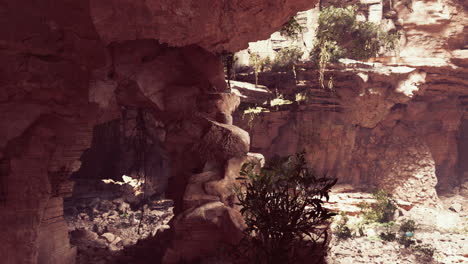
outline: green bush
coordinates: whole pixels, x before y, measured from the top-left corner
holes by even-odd
[[[295,63],[299,62],[302,56],[303,56],[303,52],[300,48],[296,47],[286,47],[277,52],[276,56],[272,63],[271,68],[272,71],[285,71],[292,70]]]
[[[327,241],[328,234],[327,229],[328,221],[334,214],[323,207],[324,200],[328,200],[328,194],[332,186],[336,183],[336,179],[324,177],[317,177],[313,170],[306,166],[305,153],[301,152],[293,157],[282,158],[278,157],[273,158],[265,167],[260,169],[253,164],[244,164],[241,170],[240,185],[236,187],[236,192],[246,224],[245,236],[238,248],[239,255],[248,258],[247,263],[295,263],[296,252],[303,250],[313,251],[320,247],[324,247]]]
[[[400,232],[400,237],[398,241],[399,243],[403,245],[407,248],[415,244],[415,240],[413,239],[414,233],[416,230],[416,225],[415,221],[411,220],[404,220],[400,226],[399,230]]]
[[[386,192],[382,190],[379,190],[373,193],[373,195],[376,200],[375,204],[362,203],[358,205],[361,208],[363,217],[366,222],[371,222],[386,223],[391,221],[394,219],[394,215],[397,209],[396,203],[394,199]]]
[[[415,221],[411,220],[404,220],[400,226],[400,229],[399,229],[401,233],[405,233],[409,232],[414,233],[416,230],[416,225]]]
[[[397,235],[393,232],[389,231],[385,231],[387,232],[383,232],[378,236],[383,240],[388,241],[392,242],[390,241],[395,241],[397,239]]]
[[[259,72],[262,72],[266,70],[271,70],[271,61],[270,57],[262,58],[261,57],[257,52],[251,52],[249,55],[249,65],[253,68],[255,76],[255,84],[258,85],[258,76]]]
[[[349,220],[348,215],[347,217],[345,213],[340,213],[340,219],[337,224],[336,227],[335,232],[334,232],[337,237],[344,240],[348,239],[352,237],[352,233],[350,228],[347,225]]]
[[[429,244],[420,244],[413,247],[413,251],[422,258],[422,262],[423,261],[426,263],[433,259],[435,251],[436,251],[435,247]]]
[[[365,60],[378,55],[381,50],[396,50],[400,36],[399,32],[389,33],[381,30],[377,24],[371,22],[359,21],[356,18],[356,6],[350,6],[343,8],[331,6],[323,9],[320,13],[315,43],[311,55],[313,61],[315,61],[319,69],[319,78],[321,86],[324,87],[324,71],[328,63],[337,61],[341,58],[347,58],[359,60]]]
[[[370,22],[356,20],[356,6],[350,6],[343,8],[338,8],[331,6],[324,9],[320,12],[316,37],[316,41],[313,52],[313,56],[319,56],[323,49],[331,54],[329,61],[331,62],[336,61],[340,58],[344,57],[357,60],[367,59],[376,56],[382,48],[388,50],[393,50],[397,47],[399,36],[398,32],[390,33],[382,31],[377,24]]]
[[[400,236],[398,240],[398,243],[402,245],[406,248],[407,248],[415,244],[416,243],[415,240],[410,237],[406,236],[404,234],[400,235]]]
[[[280,31],[280,33],[284,36],[286,36],[293,39],[297,39],[302,32],[304,31],[304,27],[301,26],[297,21],[295,16],[293,17],[291,17],[283,26]]]

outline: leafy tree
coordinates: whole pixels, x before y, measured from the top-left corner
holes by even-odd
[[[258,76],[259,72],[263,72],[265,70],[269,69],[271,66],[271,60],[269,56],[265,58],[261,58],[260,54],[256,52],[249,52],[249,63],[252,68],[253,68],[255,76],[255,85],[258,85]]]
[[[361,208],[364,220],[367,222],[372,222],[387,223],[393,220],[395,213],[397,209],[396,202],[391,196],[390,194],[383,190],[379,190],[375,192],[374,191],[373,195],[376,200],[375,204],[362,203],[358,205]]]
[[[378,55],[380,51],[385,50],[390,51],[396,49],[400,35],[398,32],[386,32],[380,29],[378,25],[374,23],[365,21],[357,21],[356,6],[350,6],[342,8],[331,6],[321,10],[319,17],[315,43],[312,52],[312,59],[317,63],[319,70],[319,80],[322,87],[324,87],[324,71],[328,63],[337,61],[341,58],[347,58],[359,60],[365,60]]]
[[[301,57],[303,56],[303,52],[300,48],[296,47],[287,47],[278,51],[273,62],[271,67],[272,71],[281,71],[294,70],[294,64],[300,61]]]
[[[337,224],[335,233],[338,238],[341,239],[345,240],[350,238],[352,237],[352,233],[350,229],[347,225],[349,220],[348,216],[343,212],[340,213],[340,218]]]
[[[303,152],[291,157],[275,157],[263,168],[259,168],[252,164],[244,164],[241,171],[240,184],[237,188],[237,196],[241,210],[246,222],[245,237],[239,247],[240,255],[248,258],[247,263],[296,263],[298,255],[311,254],[319,248],[323,249],[328,241],[328,221],[334,214],[323,207],[324,199],[328,200],[328,194],[332,186],[336,183],[336,179],[324,177],[317,177],[314,171],[306,166],[305,153]]]
[[[284,24],[280,31],[280,33],[284,36],[286,36],[292,39],[297,39],[302,32],[304,31],[304,27],[301,26],[296,19],[296,18],[297,17],[293,16]]]

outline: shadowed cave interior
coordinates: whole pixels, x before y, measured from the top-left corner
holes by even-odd
[[[232,1],[124,1],[120,0],[43,2],[8,0],[0,6],[4,26],[0,30],[0,114],[2,124],[0,134],[0,257],[5,264],[236,263],[316,263],[343,264],[366,263],[468,263],[466,235],[468,231],[468,2],[461,0],[386,0],[336,1],[332,0]],[[317,190],[301,178],[313,175],[312,183],[324,176],[336,179],[336,184]],[[296,161],[300,166],[297,175],[292,172]],[[289,206],[304,202],[293,211]],[[308,219],[297,229],[299,219]],[[291,159],[278,161],[277,155]],[[252,196],[241,196],[250,189]]]

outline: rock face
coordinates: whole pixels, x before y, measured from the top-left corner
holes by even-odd
[[[254,117],[253,121],[243,119],[240,112],[234,120],[251,133],[251,150],[270,157],[275,154],[288,155],[303,150],[307,150],[309,163],[320,173],[327,173],[337,177],[341,183],[350,183],[360,186],[373,186],[391,191],[400,199],[415,203],[437,204],[437,197],[434,187],[438,184],[439,189],[450,188],[466,181],[459,168],[463,164],[457,150],[465,143],[459,140],[460,126],[464,119],[463,97],[467,94],[456,88],[466,82],[463,78],[453,77],[443,86],[438,84],[441,78],[448,78],[447,74],[452,76],[461,76],[466,70],[453,70],[447,73],[445,68],[431,68],[421,69],[404,66],[397,67],[374,64],[369,69],[365,64],[342,66],[329,72],[334,78],[334,91],[324,90],[317,87],[316,72],[305,67],[298,71],[298,84],[279,91],[287,99],[294,101],[294,93],[291,97],[287,92],[309,92],[308,101],[271,107],[269,112],[263,112]]]
[[[80,159],[82,163],[80,169],[72,175],[73,181],[77,183],[74,187],[74,196],[89,196],[85,193],[98,188],[105,183],[101,181],[112,180],[118,182],[122,182],[122,176],[125,175],[146,183],[141,188],[146,197],[155,196],[163,197],[167,188],[167,183],[169,175],[169,161],[162,143],[164,141],[165,131],[161,123],[157,121],[149,114],[144,111],[127,107],[122,112],[122,117],[99,125],[95,126],[93,130],[93,137],[91,147],[85,151]],[[144,141],[138,142],[140,133],[144,133],[146,137]],[[134,128],[145,128],[138,131]],[[144,157],[140,156],[144,153]]]
[[[466,181],[465,127],[467,90],[466,45],[467,9],[458,1],[411,1],[412,8],[404,1],[399,1],[389,8],[393,13],[392,18],[381,21],[393,24],[403,32],[398,55],[373,59],[384,63],[360,63],[346,60],[340,65],[331,66],[324,79],[333,78],[333,91],[318,88],[317,73],[308,64],[298,68],[296,74],[274,73],[260,74],[259,83],[266,86],[293,104],[268,107],[269,112],[262,112],[249,119],[243,120],[241,112],[236,117],[234,122],[251,133],[251,150],[270,156],[277,154],[287,155],[305,149],[310,163],[320,173],[327,173],[338,177],[342,183],[350,183],[360,186],[372,186],[389,190],[402,200],[435,206],[437,199],[435,185],[440,191],[447,190]],[[295,102],[298,91],[308,94],[308,102]],[[241,109],[253,104],[250,97],[241,104]],[[252,81],[252,76],[239,76],[241,81]],[[255,102],[261,104],[264,100]]]
[[[403,43],[403,47],[400,53],[401,60],[408,64],[414,65],[425,66],[431,65],[436,66],[443,66],[447,64],[461,59],[462,53],[466,54],[461,50],[466,49],[466,44],[468,19],[466,16],[466,1],[440,1],[431,0],[427,1],[410,1],[412,2],[399,1],[394,4],[394,8],[397,13],[396,25],[404,29]]]
[[[77,0],[32,2],[23,0],[6,0],[1,5],[0,52],[0,114],[2,125],[0,132],[0,257],[6,264],[63,264],[74,263],[75,249],[70,246],[62,210],[62,199],[71,193],[72,184],[68,180],[69,175],[79,169],[81,155],[91,144],[93,126],[121,117],[121,107],[133,107],[145,110],[161,123],[166,133],[163,144],[171,161],[171,178],[167,195],[174,200],[176,219],[172,222],[173,236],[172,243],[164,258],[167,263],[176,263],[182,259],[192,260],[212,253],[217,244],[238,239],[241,226],[239,212],[233,209],[232,195],[227,191],[249,149],[248,133],[230,124],[231,114],[239,103],[238,97],[227,92],[222,66],[218,57],[209,52],[232,51],[245,47],[247,42],[266,37],[281,26],[294,12],[312,7],[316,1],[303,0],[247,1],[165,1]],[[466,72],[462,69],[455,70],[423,68],[427,85],[424,94],[429,101],[411,99],[416,110],[408,110],[409,121],[415,116],[425,124],[423,146],[418,148],[414,156],[426,159],[430,149],[437,170],[449,175],[457,165],[453,158],[456,145],[454,139],[459,123],[452,113],[459,113],[459,106],[451,103],[463,99]],[[403,111],[406,94],[402,98],[387,104],[361,104],[361,110],[378,109],[375,117],[353,122],[363,124],[359,130],[346,130],[343,120],[327,132],[339,139],[341,133],[370,133],[380,134],[393,124],[393,116]],[[415,145],[419,131],[417,126],[406,128],[406,118],[396,128],[410,130],[409,136],[401,139],[402,146]],[[456,44],[451,50],[453,64],[466,65],[466,53]],[[324,154],[319,163],[340,164],[331,154]],[[449,34],[448,39],[461,39],[458,29]],[[189,234],[197,242],[197,251],[186,238]],[[422,26],[417,29],[431,35],[431,27]],[[431,162],[423,162],[429,166],[422,174],[432,174]],[[419,109],[445,109],[434,114]],[[376,97],[367,86],[366,97]],[[354,97],[359,91],[343,89]],[[389,142],[401,141],[389,135]],[[186,232],[191,226],[199,232]],[[379,102],[388,94],[384,89]],[[450,118],[441,117],[450,112]],[[349,162],[344,155],[343,164]],[[461,13],[456,18],[467,17]],[[365,164],[358,169],[366,170]]]
[[[167,134],[165,144],[170,154],[173,180],[170,187],[179,213],[190,208],[183,207],[183,196],[189,177],[212,170],[219,172],[216,180],[221,181],[230,167],[229,161],[246,155],[249,143],[247,133],[229,124],[230,114],[238,103],[236,96],[226,93],[223,71],[218,58],[207,51],[235,50],[276,30],[296,11],[312,7],[316,2],[303,0],[275,1],[229,1],[225,3],[217,1],[131,1],[44,1],[37,3],[20,0],[6,0],[1,5],[0,54],[0,115],[2,122],[0,134],[0,258],[6,264],[29,263],[65,264],[74,262],[74,250],[68,242],[61,202],[63,198],[71,193],[71,185],[68,180],[69,175],[80,168],[80,155],[90,146],[93,126],[118,118],[122,106],[144,108],[164,124]],[[200,46],[174,48],[144,39],[156,39],[177,46],[195,44]],[[199,147],[206,153],[220,154],[218,158],[200,154]],[[218,205],[219,212],[227,212],[229,205]],[[209,219],[224,221],[224,213]]]
[[[105,43],[136,39],[156,39],[174,46],[185,46],[194,44],[213,51],[236,51],[247,47],[247,42],[268,38],[271,33],[279,29],[288,19],[299,11],[312,8],[318,1],[300,0],[285,1],[281,0],[263,1],[258,0],[252,1],[246,0],[230,1],[192,0],[180,2],[175,2],[171,0],[147,1],[102,0],[90,2],[92,20],[99,34]]]

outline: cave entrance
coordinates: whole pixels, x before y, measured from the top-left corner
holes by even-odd
[[[173,201],[165,198],[166,189],[169,173],[169,159],[162,144],[165,133],[161,123],[155,120],[142,109],[126,107],[122,112],[121,118],[100,124],[94,127],[91,147],[84,152],[81,158],[81,168],[70,177],[75,183],[73,195],[64,201],[65,215],[70,233],[71,243],[77,247],[77,263],[118,263],[123,260],[133,262],[127,250],[153,237],[159,232],[169,228],[168,223],[172,217]]]

